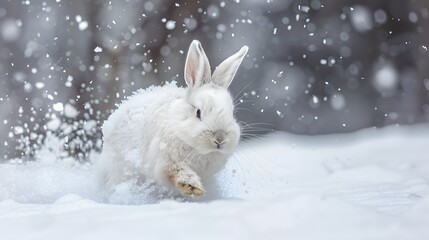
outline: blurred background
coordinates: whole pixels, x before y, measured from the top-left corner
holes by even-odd
[[[232,0],[216,1],[118,0],[112,1],[90,0],[1,0],[0,5],[0,153],[3,159],[32,157],[48,136],[57,136],[65,151],[59,153],[60,157],[70,155],[85,160],[91,150],[98,150],[102,144],[100,126],[119,102],[137,89],[174,80],[184,87],[183,70],[187,49],[193,38],[201,41],[211,62],[212,68],[246,44],[250,49],[230,88],[238,103],[237,118],[253,127],[255,135],[275,130],[308,135],[350,132],[369,127],[380,127],[393,124],[414,124],[429,121],[429,0],[392,1],[386,0],[369,1],[313,0]]]

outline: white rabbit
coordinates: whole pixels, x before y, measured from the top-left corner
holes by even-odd
[[[119,105],[118,109],[106,120],[102,127],[104,144],[99,163],[99,168],[104,183],[111,186],[133,178],[140,178],[151,179],[160,184],[176,188],[184,195],[203,195],[206,190],[202,183],[222,169],[236,147],[240,138],[240,128],[235,119],[233,113],[234,107],[232,98],[227,89],[248,50],[248,46],[243,46],[239,51],[221,63],[215,70],[212,75],[207,57],[199,41],[195,40],[190,45],[185,65],[185,78],[188,88],[177,87],[175,82],[138,91]]]

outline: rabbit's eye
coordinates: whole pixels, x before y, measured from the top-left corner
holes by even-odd
[[[201,113],[200,109],[197,109],[196,114],[197,118],[201,119]]]

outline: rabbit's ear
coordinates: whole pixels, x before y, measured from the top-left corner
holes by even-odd
[[[241,63],[248,50],[248,46],[243,46],[239,51],[222,62],[215,70],[212,76],[212,81],[217,84],[226,88],[229,86],[233,79],[237,71],[237,70]]]
[[[189,48],[186,60],[185,67],[185,72],[184,74],[187,85],[191,88],[198,87],[210,81],[211,73],[209,62],[200,42],[197,40],[193,40]]]

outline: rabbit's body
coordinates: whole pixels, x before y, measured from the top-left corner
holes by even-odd
[[[214,174],[221,170],[237,145],[240,135],[240,129],[233,115],[233,100],[227,89],[242,59],[247,51],[247,47],[243,47],[240,51],[222,63],[212,76],[207,58],[198,41],[194,41],[191,45],[188,55],[185,70],[185,79],[189,88],[177,87],[175,83],[169,83],[161,87],[152,87],[137,92],[122,103],[103,125],[103,137],[104,143],[102,153],[100,157],[99,166],[104,183],[108,185],[114,185],[127,180],[135,178],[153,179],[158,183],[177,188],[184,194],[201,195],[205,193],[202,182],[212,178]]]
[[[202,178],[209,177],[223,168],[229,155],[212,152],[208,154],[201,154],[177,137],[177,132],[170,116],[177,111],[176,105],[181,105],[187,89],[177,87],[174,82],[161,87],[152,87],[148,89],[139,91],[122,103],[118,109],[111,115],[103,126],[104,146],[101,158],[103,161],[102,170],[109,184],[115,184],[132,178],[145,177],[159,180],[167,184],[169,179],[165,179],[164,168],[172,159],[180,159],[198,174]]]

